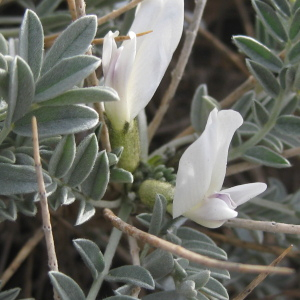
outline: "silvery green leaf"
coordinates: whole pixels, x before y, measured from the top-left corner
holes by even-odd
[[[283,150],[283,145],[281,141],[275,136],[271,134],[267,134],[262,141],[263,144],[272,149],[276,152],[281,153]]]
[[[101,60],[93,56],[81,55],[63,59],[51,69],[47,72],[42,75],[37,82],[36,89],[35,97],[34,101],[39,102],[47,100],[55,97],[70,89],[84,79],[93,71],[100,65]]]
[[[119,160],[119,159],[116,154],[112,153],[113,152],[109,152],[107,153],[109,164],[109,166],[113,166],[117,164]]]
[[[286,17],[290,17],[291,13],[290,8],[290,3],[286,0],[272,0],[272,2],[275,6],[278,11],[278,12],[283,13]]]
[[[287,58],[288,56],[289,61],[291,64],[295,64],[299,63],[300,59],[300,53],[299,55],[300,47],[300,41],[298,42],[294,45],[293,45],[288,53]]]
[[[0,162],[3,163],[10,163],[12,164],[16,162],[16,158],[14,153],[10,150],[8,149],[4,149],[0,151]]]
[[[49,30],[54,31],[58,31],[68,26],[72,21],[71,14],[66,11],[57,11],[53,13],[48,15],[42,16],[41,15],[40,20],[44,28],[46,28]]]
[[[50,279],[53,286],[61,298],[61,300],[86,300],[85,296],[83,292],[76,282],[71,278],[64,274],[59,272],[51,271],[49,274]]]
[[[102,299],[104,300],[138,300],[138,298],[130,296],[124,295],[115,295],[117,296],[113,296],[106,298]]]
[[[85,239],[77,239],[72,241],[76,249],[79,253],[85,264],[89,269],[91,272],[94,279],[104,270],[105,264],[103,256],[98,246],[93,242],[89,240]]]
[[[199,264],[191,262],[189,267],[188,270],[189,275],[195,274],[197,272],[205,270],[209,270],[211,274],[210,275],[215,278],[228,280],[229,278],[230,280],[230,274],[227,270],[214,268],[209,267]]]
[[[203,242],[208,243],[212,245],[216,245],[215,242],[206,235],[205,234],[200,232],[195,229],[194,229],[187,227],[180,227],[177,231],[177,236],[183,240],[189,241],[193,241],[194,240]]]
[[[32,200],[25,200],[23,201],[16,201],[16,204],[18,211],[25,215],[30,217],[35,216],[37,212],[37,208],[35,204]]]
[[[292,21],[289,30],[289,36],[292,41],[297,41],[298,37],[299,37],[300,27],[300,19],[299,21],[300,15],[300,7],[295,13],[292,19]]]
[[[246,59],[246,63],[249,69],[252,74],[258,81],[262,86],[267,93],[272,97],[276,98],[278,95],[280,91],[280,86],[272,72],[270,71],[260,64],[253,61]]]
[[[93,169],[83,183],[81,184],[82,192],[89,197],[94,200],[101,200],[104,195],[105,191],[106,191],[109,180],[110,174],[108,157],[107,156],[106,151],[101,151],[97,156]]]
[[[119,97],[116,91],[109,87],[99,86],[100,87],[77,88],[66,92],[56,97],[42,102],[41,105],[46,106],[59,106],[75,104],[103,102],[112,101],[118,101]]]
[[[250,136],[254,134],[258,131],[259,131],[259,127],[254,123],[246,121],[242,124],[242,125],[238,130],[239,133],[243,136]]]
[[[199,292],[198,293],[196,299],[199,300],[211,300],[203,294]]]
[[[40,16],[46,15],[54,11],[59,5],[62,1],[63,0],[50,0],[52,1],[46,0],[44,0],[40,2],[39,3],[36,7],[36,13]]]
[[[207,283],[210,277],[210,271],[208,270],[202,270],[204,271],[199,271],[198,273],[188,276],[188,278],[186,279],[193,280],[195,283],[195,289],[198,289],[204,287]]]
[[[233,110],[237,111],[241,114],[244,119],[252,106],[252,102],[254,99],[255,94],[254,91],[250,91],[246,93],[236,102],[234,104],[232,107]]]
[[[112,282],[120,282],[133,284],[140,287],[152,290],[154,289],[155,285],[154,281],[149,271],[142,267],[137,265],[131,265],[127,266],[123,266],[113,269],[109,271],[108,275],[106,275],[105,280]]]
[[[56,178],[60,178],[64,177],[71,167],[75,158],[76,148],[75,138],[73,134],[72,135],[68,135],[66,136],[60,141],[52,155],[50,160],[48,169],[50,174]]]
[[[65,176],[64,180],[69,186],[73,187],[77,186],[83,182],[87,177],[90,173],[94,165],[96,158],[98,150],[98,146],[97,139],[94,133],[86,137],[82,140],[77,149],[74,161],[71,167],[68,172]]]
[[[204,130],[207,120],[209,114],[215,107],[219,108],[219,106],[216,100],[211,97],[210,98],[207,94],[207,89],[206,85],[203,84],[198,87],[193,97],[190,116],[192,125],[197,132],[201,132]]]
[[[87,221],[92,217],[93,217],[95,213],[95,209],[93,205],[84,201],[80,201],[80,205],[78,214],[75,225],[76,226],[80,225]]]
[[[75,21],[65,29],[63,33],[59,36],[48,52],[46,56],[43,64],[41,73],[43,75],[64,59],[84,54],[88,49],[96,33],[97,27],[97,20],[96,16],[85,16],[80,18]]]
[[[148,270],[151,274],[154,279],[158,279],[163,277],[172,272],[174,267],[174,260],[172,254],[168,252],[164,251],[160,249],[158,249],[146,256],[142,263],[142,266]]]
[[[189,264],[189,262],[190,261],[186,260],[187,264],[186,266],[182,266],[182,263],[181,265],[179,259],[175,259],[177,260],[174,260],[174,276],[179,279],[181,280],[186,278],[188,275],[185,269]]]
[[[178,292],[182,295],[185,296],[188,300],[192,299],[194,300],[197,295],[197,291],[195,289],[195,282],[191,280],[185,280],[181,282],[180,283],[177,287]]]
[[[4,55],[7,55],[8,53],[8,45],[6,40],[2,34],[0,32],[0,53]]]
[[[220,282],[215,279],[211,277],[205,286],[200,289],[200,291],[203,291],[204,293],[216,298],[219,300],[228,300],[229,298],[229,296],[226,289],[225,288]]]
[[[55,135],[59,134],[63,135],[85,131],[97,125],[98,121],[98,115],[94,109],[85,106],[75,105],[69,105],[71,106],[66,106],[62,109],[61,107],[42,107],[35,110],[27,114],[21,119],[16,122],[13,131],[18,134],[30,137],[32,134],[31,126],[31,122],[32,116],[37,116],[38,125],[39,137],[46,137]]]
[[[8,104],[7,117],[5,122],[7,127],[9,127],[11,123],[16,121],[22,117],[28,110],[33,100],[35,87],[33,75],[27,63],[20,57],[16,56],[13,61],[10,69],[9,76],[9,83]]]
[[[266,67],[268,69],[274,72],[279,72],[283,66],[283,63],[280,58],[271,51],[271,50],[261,43],[253,38],[245,36],[234,36],[233,39],[234,43],[236,44],[239,49],[252,59]]]
[[[15,300],[19,294],[21,290],[20,288],[14,288],[12,289],[0,292],[0,300]]]
[[[5,205],[3,202],[1,206],[0,204],[0,216],[7,220],[11,221],[15,221],[17,217],[17,208],[14,200],[10,199]]]
[[[34,166],[34,158],[33,160],[32,156],[22,153],[17,153],[15,154],[16,160],[16,164],[21,165],[25,165]]]
[[[110,178],[110,182],[130,183],[134,182],[133,181],[133,176],[130,172],[125,170],[126,169],[118,168],[113,168],[112,170],[111,168]]]
[[[268,4],[264,2],[256,0],[252,0],[252,4],[258,16],[269,32],[274,38],[280,42],[286,42],[288,39],[288,37],[284,27],[280,19],[277,15],[273,8]]]
[[[278,168],[281,168],[290,167],[290,165],[289,161],[277,153],[263,146],[256,146],[250,148],[246,150],[245,155],[244,153],[243,158],[251,162],[261,164],[267,166]]]
[[[187,298],[182,295],[177,291],[173,290],[174,291],[167,291],[159,292],[151,294],[148,295],[142,298],[142,300],[156,300],[160,299],[167,300],[187,300]]]
[[[149,230],[148,229],[149,234],[158,235],[163,225],[164,218],[166,211],[167,202],[164,196],[159,194],[157,194],[155,198],[155,202],[151,219]]]
[[[280,131],[281,133],[294,136],[292,135],[300,136],[300,117],[289,115],[285,115],[280,117],[279,117],[276,124],[276,129]]]
[[[255,100],[253,102],[252,109],[254,117],[255,120],[257,125],[263,126],[269,119],[269,114],[267,110],[265,108],[261,103]]]
[[[200,254],[218,259],[223,260],[227,260],[227,255],[225,251],[218,247],[209,243],[199,241],[195,240],[183,240],[182,245],[183,247]]]
[[[15,194],[37,192],[38,190],[37,181],[35,168],[31,166],[17,165],[10,164],[4,163],[0,163],[0,170],[1,168],[0,177],[0,195],[11,195]],[[44,173],[43,175],[44,181],[46,186],[52,183],[51,177]]]
[[[20,30],[19,41],[19,54],[28,64],[33,74],[35,81],[39,76],[40,71],[42,62],[44,43],[44,37],[42,25],[38,17],[34,12],[30,10],[26,10]]]
[[[146,213],[142,213],[136,216],[137,219],[140,223],[148,228],[150,227],[151,217],[152,219],[152,214]]]
[[[293,147],[292,148],[296,147],[300,147],[300,143],[299,138],[298,138],[294,136],[290,136],[282,133],[276,129],[276,125],[275,127],[272,131],[272,135],[273,134],[278,138],[280,139],[283,144],[289,147]]]
[[[295,96],[291,98],[288,102],[282,109],[280,113],[282,115],[290,115],[294,113],[298,106],[299,102],[299,98],[296,94]]]
[[[51,194],[48,198],[48,203],[52,210],[56,211],[62,204],[62,203],[67,197],[67,189],[64,187],[58,187],[55,192]]]

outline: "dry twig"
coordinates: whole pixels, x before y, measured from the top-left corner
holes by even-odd
[[[212,267],[222,269],[226,269],[230,271],[235,271],[245,273],[254,273],[269,272],[281,274],[292,274],[295,270],[288,268],[272,267],[268,266],[254,265],[244,264],[217,260],[212,258],[195,253],[180,246],[169,242],[148,233],[142,231],[130,225],[118,218],[110,209],[104,209],[104,214],[105,218],[109,220],[114,226],[123,232],[145,243],[149,244],[154,247],[162,249],[169,252],[173,254],[187,259],[196,263],[198,263],[208,267]]]
[[[283,223],[279,223],[272,221],[257,221],[245,219],[235,218],[229,220],[224,223],[224,225],[228,227],[239,228],[243,228],[253,230],[260,230],[266,232],[278,233],[293,234],[300,234],[300,225],[288,224]]]
[[[77,19],[77,14],[76,9],[75,0],[67,0],[69,10],[73,21]]]
[[[269,272],[265,272],[258,275],[242,292],[232,300],[242,300],[246,298],[253,290],[256,286],[257,286],[270,274]],[[275,266],[289,253],[293,246],[292,245],[286,249],[283,253],[270,264],[270,266]]]
[[[54,241],[52,231],[52,227],[50,217],[45,186],[44,182],[39,150],[38,131],[36,118],[34,115],[32,118],[33,149],[34,151],[34,158],[37,177],[38,186],[40,201],[43,224],[43,228],[47,247],[48,261],[48,265],[51,271],[58,271],[58,264],[55,249]],[[60,299],[55,289],[54,290],[54,299]]]
[[[104,106],[102,102],[98,103],[94,103],[93,105],[99,116],[99,119],[102,125],[100,137],[101,142],[103,147],[107,152],[111,152],[111,148],[108,130],[105,120],[104,115]],[[83,0],[75,0],[77,17],[79,18],[86,15],[85,10],[85,1]],[[94,86],[98,86],[99,82],[95,72],[94,70],[86,79],[87,85],[91,87]],[[92,51],[90,48],[87,53],[87,55],[92,55]]]
[[[26,243],[18,253],[17,255],[8,267],[4,272],[1,278],[1,288],[3,288],[9,280],[32,251],[42,239],[44,235],[42,229],[38,229],[35,233]]]

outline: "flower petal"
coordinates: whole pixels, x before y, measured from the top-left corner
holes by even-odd
[[[225,222],[229,219],[233,218],[237,216],[237,212],[230,208],[228,206],[224,201],[218,198],[210,198],[206,199],[202,205],[198,205],[194,207],[190,210],[185,213],[184,212],[184,216],[190,219],[203,226],[211,228],[216,228],[221,226]]]
[[[213,110],[210,115],[205,129],[201,136],[190,146],[187,149],[183,154],[179,162],[173,206],[173,216],[174,218],[189,210],[196,205],[202,203],[207,195],[207,191],[210,185],[211,181],[212,172],[216,156],[216,152],[218,143],[216,138],[217,136],[217,122],[211,121],[216,118],[217,110]]]
[[[130,30],[137,33],[152,30],[153,32],[137,39],[137,53],[136,58],[127,89],[130,114],[131,120],[135,118],[142,109],[146,106],[153,96],[167,68],[181,37],[183,28],[184,4],[184,0],[144,0],[139,6],[133,23]]]
[[[218,142],[216,152],[216,156],[213,167],[211,178],[211,183],[208,190],[209,195],[219,191],[222,187],[226,171],[228,152],[229,146],[232,139],[233,135],[237,129],[241,126],[243,122],[243,118],[239,113],[232,110],[221,110],[217,115],[213,114],[212,122],[215,122],[217,125],[217,129],[216,138]]]
[[[265,183],[256,182],[256,183],[245,184],[236,186],[231,188],[222,190],[221,193],[225,193],[230,194],[231,199],[237,204],[235,205],[240,205],[246,202],[252,198],[262,193],[266,190],[267,186]]]

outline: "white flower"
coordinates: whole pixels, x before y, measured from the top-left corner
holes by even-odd
[[[228,220],[237,216],[236,207],[242,204],[266,190],[266,184],[258,182],[236,186],[232,188],[221,190],[225,176],[228,152],[229,146],[234,133],[243,123],[243,119],[239,113],[232,110],[217,111],[215,108],[209,116],[205,130],[199,138],[185,151],[180,160],[176,183],[173,207],[173,218],[183,215],[201,225],[211,228],[219,227]]]
[[[118,35],[118,31],[114,33],[110,32],[105,36],[103,48],[103,57],[102,61],[105,85],[114,88],[118,93],[121,100],[116,103],[105,103],[106,113],[116,129],[122,129],[127,121],[130,123],[147,104],[153,96],[168,66],[182,34],[184,13],[184,0],[144,0],[138,7],[134,21],[129,32],[130,40],[124,42],[121,47],[117,48],[114,38]],[[137,39],[135,33],[145,32],[150,30],[154,31]]]

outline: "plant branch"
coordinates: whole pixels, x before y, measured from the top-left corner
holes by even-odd
[[[69,10],[73,21],[77,19],[77,14],[76,9],[75,0],[67,0]]]
[[[48,265],[51,271],[58,271],[58,264],[55,249],[54,241],[52,232],[52,228],[49,211],[46,192],[43,176],[42,168],[39,151],[38,131],[36,118],[34,115],[32,118],[32,126],[33,144],[34,158],[37,177],[38,186],[40,201],[41,209],[43,224],[43,231],[44,231],[47,248],[48,258]],[[54,299],[60,299],[55,289],[54,290]]]
[[[212,258],[195,253],[180,246],[169,242],[160,238],[150,234],[142,231],[126,223],[116,216],[114,215],[112,211],[106,208],[104,210],[104,214],[105,218],[109,220],[114,226],[123,232],[145,243],[149,244],[154,247],[167,251],[177,256],[179,256],[208,267],[212,267],[222,269],[226,269],[230,271],[235,271],[245,273],[253,273],[270,272],[284,274],[291,274],[295,271],[293,269],[282,267],[283,268],[265,266],[244,264],[217,260]]]
[[[266,272],[259,274],[242,292],[232,300],[242,300],[246,298],[254,289],[257,286],[270,274],[269,272]],[[270,266],[275,266],[282,261],[282,260],[291,250],[293,246],[291,244],[291,246],[287,248],[284,252],[271,263]]]
[[[42,239],[44,236],[42,229],[38,229],[35,233],[25,244],[8,267],[4,272],[1,278],[1,288],[3,288],[9,280],[32,251]]]
[[[108,130],[104,116],[104,106],[103,102],[99,102],[101,103],[94,103],[93,105],[99,116],[99,121],[101,122],[102,126],[100,135],[100,139],[103,147],[107,152],[111,152],[111,148]],[[83,0],[75,0],[77,17],[79,18],[86,15],[85,10],[85,1]],[[87,85],[91,87],[94,86],[98,86],[99,82],[95,71],[93,71],[86,79]],[[90,48],[87,52],[87,55],[92,55],[92,51]]]
[[[149,126],[148,131],[148,138],[150,143],[163,118],[169,107],[171,101],[174,96],[180,81],[192,50],[197,34],[197,33],[206,3],[206,0],[197,0],[196,3],[193,18],[191,23],[186,33],[186,37],[184,43],[177,65],[172,73],[172,77],[171,82],[167,90],[164,95],[160,105],[152,121]]]
[[[112,19],[114,19],[118,17],[123,14],[129,10],[133,9],[135,7],[141,2],[144,0],[134,0],[132,1],[126,5],[98,19],[98,25],[101,25]]]
[[[122,232],[115,228],[113,228],[112,232],[109,239],[104,255],[105,267],[101,274],[95,279],[90,290],[86,299],[87,300],[95,300],[98,294],[103,282],[104,278],[108,273],[110,269],[112,261],[122,235]],[[119,214],[118,214],[120,219],[127,220],[131,212],[132,208],[131,204],[128,203],[123,201],[123,203],[120,208]]]
[[[235,218],[229,220],[224,223],[224,225],[228,227],[239,228],[243,228],[253,230],[259,230],[267,232],[277,233],[294,234],[300,234],[300,225],[288,224],[283,223],[279,223],[272,221],[257,221],[245,219]]]

